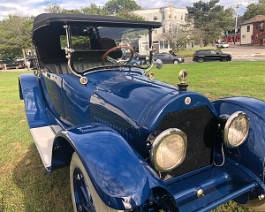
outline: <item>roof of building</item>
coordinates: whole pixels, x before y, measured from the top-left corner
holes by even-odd
[[[265,15],[258,15],[248,20],[243,22],[241,25],[244,25],[253,23],[258,22],[265,21]]]
[[[162,9],[174,9],[183,10],[187,11],[187,8],[185,7],[181,7],[169,6],[165,6],[163,7],[159,7],[151,8],[143,9],[135,10],[132,12],[145,11],[159,10]]]

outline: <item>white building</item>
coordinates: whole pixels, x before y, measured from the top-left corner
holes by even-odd
[[[171,6],[166,7],[149,9],[136,10],[132,12],[138,16],[142,16],[147,21],[155,21],[160,22],[162,23],[162,27],[158,29],[156,29],[153,33],[153,44],[155,48],[156,52],[169,52],[171,49],[168,42],[163,40],[163,33],[167,33],[174,29],[175,30],[188,23],[187,20],[187,16],[188,12],[186,8],[178,8]],[[141,41],[141,38],[140,40],[139,47],[144,44],[145,41]],[[140,54],[144,53],[145,52],[140,52]],[[141,48],[139,48],[139,51],[141,51]]]

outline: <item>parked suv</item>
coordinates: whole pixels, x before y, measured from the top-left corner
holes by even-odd
[[[265,195],[264,173],[265,143],[265,102],[247,97],[234,97],[218,99],[212,102],[204,95],[188,90],[185,81],[187,74],[184,70],[179,73],[180,82],[177,87],[155,80],[150,72],[153,65],[152,32],[162,24],[158,22],[135,21],[120,19],[116,17],[94,16],[79,14],[52,14],[46,13],[36,17],[33,28],[33,42],[37,50],[38,70],[33,73],[22,74],[19,78],[20,98],[24,100],[27,118],[30,130],[44,166],[48,172],[64,167],[69,166],[71,195],[74,211],[93,212],[144,211],[155,212],[160,211],[175,212],[208,211],[228,201],[232,200],[255,210],[265,210]],[[143,45],[139,42],[139,49],[147,47],[149,58],[148,67],[128,65],[134,54],[134,49],[129,46],[121,46],[120,41],[124,38],[130,38],[130,43],[141,40],[149,41]],[[131,55],[128,59],[122,59],[125,50],[130,51]]]
[[[216,61],[222,61],[224,62],[231,61],[232,57],[230,54],[226,54],[215,50],[197,50],[193,56],[193,61],[198,62]]]
[[[176,64],[183,63],[185,61],[183,57],[173,55],[169,53],[159,53],[154,55],[154,60],[160,59],[165,64]]]

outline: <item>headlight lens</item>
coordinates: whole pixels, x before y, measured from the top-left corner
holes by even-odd
[[[244,112],[240,111],[233,113],[228,119],[225,125],[224,130],[224,141],[226,146],[230,148],[234,148],[239,146],[244,143],[248,135],[249,129],[249,117]]]
[[[163,172],[169,171],[175,168],[182,163],[185,158],[186,154],[187,144],[187,137],[185,133],[180,130],[176,128],[171,128],[164,131],[157,136],[154,141],[151,150],[151,160],[156,170]]]

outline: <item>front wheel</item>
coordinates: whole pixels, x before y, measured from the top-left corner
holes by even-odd
[[[221,61],[224,62],[228,62],[228,58],[222,58]]]
[[[173,63],[174,64],[179,64],[179,61],[178,60],[174,60]]]
[[[198,60],[198,63],[203,63],[204,61],[204,59],[202,58],[198,58],[197,62]]]
[[[80,159],[77,153],[73,153],[71,162],[70,167],[70,180],[71,194],[73,206],[75,212],[99,212],[103,211],[110,212],[115,212],[119,211],[121,212],[121,210],[115,210],[110,208],[106,205],[103,202],[98,195]]]

